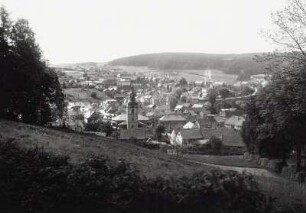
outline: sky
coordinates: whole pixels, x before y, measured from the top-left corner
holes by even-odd
[[[82,62],[106,62],[116,58],[147,53],[164,52],[191,52],[214,53],[243,53],[272,51],[275,47],[260,34],[261,30],[271,29],[271,12],[281,9],[286,5],[286,0],[0,0],[0,5],[5,6],[13,19],[22,18],[28,19],[36,36],[36,40],[43,52],[46,59],[52,64]]]

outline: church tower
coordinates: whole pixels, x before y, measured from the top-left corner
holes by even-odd
[[[132,129],[130,130],[138,129],[138,103],[136,102],[135,95],[133,88],[132,87],[132,91],[130,95],[130,99],[127,105],[127,122],[126,120],[127,125],[127,129]]]

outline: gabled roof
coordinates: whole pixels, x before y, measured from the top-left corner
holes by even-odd
[[[242,125],[245,120],[245,118],[241,116],[233,116],[231,117],[225,121],[225,125],[229,125],[242,126]]]
[[[210,128],[202,128],[201,131],[204,137],[208,139],[213,136],[220,138],[222,137],[223,141],[223,145],[227,146],[244,147],[245,147],[245,145],[242,140],[242,138],[239,132],[238,132],[233,129],[232,129],[224,127],[222,128],[216,128],[218,129]]]
[[[198,122],[194,123],[190,121],[186,123],[183,127],[183,129],[199,129],[200,127]]]
[[[204,105],[202,104],[195,104],[191,107],[194,109],[199,109],[204,107]]]
[[[181,135],[183,139],[204,139],[203,135],[202,134],[200,129],[183,129],[179,131],[178,134],[178,135],[180,134]]]
[[[127,114],[121,114],[117,116],[111,119],[114,121],[126,121],[127,117]],[[143,116],[140,114],[138,114],[138,120],[141,121],[147,121],[150,119],[147,117]]]
[[[176,121],[182,121],[180,122],[187,120],[182,116],[178,114],[172,113],[171,114],[165,115],[159,119],[161,122]]]
[[[189,108],[191,105],[191,103],[185,103],[182,105],[186,108]]]
[[[224,123],[226,119],[227,118],[225,118],[221,116],[214,116],[213,119],[218,123]]]

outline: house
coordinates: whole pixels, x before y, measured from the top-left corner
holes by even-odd
[[[174,129],[182,128],[186,121],[186,119],[182,116],[179,114],[175,113],[171,113],[166,115],[165,115],[159,119],[159,121],[161,125],[165,126],[165,127],[168,133]]]
[[[241,116],[233,116],[231,117],[225,121],[225,127],[237,130],[241,130],[243,122],[245,121],[245,118]]]
[[[183,127],[183,129],[200,129],[200,125],[198,121],[194,122],[192,122],[190,121],[186,123]]]
[[[213,122],[212,124],[216,127],[224,127],[226,119],[227,118],[220,116],[216,115],[211,117],[209,115],[210,120],[211,118]]]
[[[203,135],[205,135],[206,138],[210,138],[213,136],[221,139],[223,143],[223,146],[228,147],[233,147],[244,148],[245,146],[245,145],[239,132],[238,132],[233,129],[231,129],[224,127],[220,128],[215,128],[217,129],[211,128],[202,128],[201,131]]]
[[[203,116],[203,118],[199,119],[198,122],[200,126],[200,128],[212,128],[213,120],[206,116]]]
[[[120,94],[116,93],[114,96],[114,99],[121,103],[123,102],[126,97],[126,95],[124,94]]]
[[[183,129],[179,131],[178,132],[176,135],[176,140],[175,138],[176,144],[181,145],[187,145],[194,144],[202,140],[204,140],[204,137],[200,129]]]
[[[174,111],[179,112],[183,112],[183,110],[184,106],[182,105],[176,105],[176,108],[175,106]]]
[[[122,122],[127,120],[127,114],[121,114],[117,116],[113,118],[112,117],[112,121],[118,122]],[[146,122],[149,121],[149,118],[140,114],[138,114],[138,121]]]
[[[194,112],[198,113],[202,111],[203,111],[204,107],[204,105],[202,104],[195,104],[191,107]]]

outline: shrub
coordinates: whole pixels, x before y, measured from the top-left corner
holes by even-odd
[[[92,156],[82,163],[71,164],[68,158],[46,153],[42,148],[36,148],[27,150],[18,146],[11,140],[0,139],[0,209],[10,212],[109,212],[117,211],[126,212],[134,209],[144,212],[168,212],[174,210],[178,212],[197,212],[201,211],[218,213],[229,212],[261,212],[265,210],[263,195],[259,191],[256,183],[251,176],[231,171],[203,171],[190,176],[174,177],[167,179],[160,177],[149,179],[142,177],[123,160],[116,161],[104,156]]]
[[[97,99],[97,93],[95,92],[91,92],[91,96],[93,99]]]
[[[223,144],[222,145],[222,140],[216,137],[212,136],[209,140],[208,144],[211,148],[214,151],[212,152],[218,153],[220,152]]]

